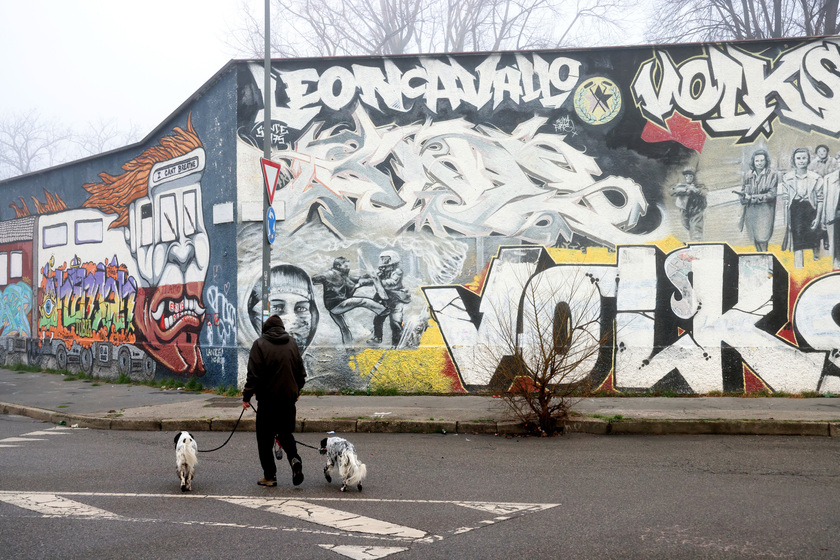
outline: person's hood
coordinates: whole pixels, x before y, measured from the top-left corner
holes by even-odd
[[[290,336],[286,331],[282,320],[279,316],[273,315],[263,324],[262,331],[262,337],[268,341],[277,344],[286,344],[290,340]]]

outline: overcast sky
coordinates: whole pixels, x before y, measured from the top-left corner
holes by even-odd
[[[235,56],[232,48],[225,44],[225,34],[238,18],[239,0],[0,0],[0,113],[17,112],[35,108],[45,117],[55,118],[73,126],[115,117],[122,128],[134,122],[144,136],[170,114],[229,60]]]

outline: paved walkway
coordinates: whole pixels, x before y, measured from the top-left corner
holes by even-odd
[[[67,381],[59,374],[19,372],[0,369],[0,413],[23,415],[59,424],[103,429],[156,430],[230,431],[242,412],[240,398],[177,390],[163,390],[140,385],[123,385],[77,380]],[[762,434],[840,436],[840,398],[746,398],[720,397],[674,398],[617,397],[584,399],[573,408],[577,418],[568,427],[573,431],[601,434]],[[522,427],[512,420],[499,399],[480,396],[385,396],[303,395],[298,403],[298,432],[442,432],[515,434],[522,432]],[[254,413],[246,410],[237,429],[254,431]]]

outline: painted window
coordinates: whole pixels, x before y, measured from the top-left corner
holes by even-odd
[[[8,252],[0,252],[0,285],[6,285],[8,282]]]
[[[146,246],[151,245],[153,241],[153,217],[152,204],[148,203],[142,205],[140,209],[140,246]]]
[[[175,241],[178,237],[177,203],[174,195],[167,195],[160,198],[160,208],[161,212],[160,227],[160,238],[161,242],[168,242]]]
[[[22,251],[12,251],[10,254],[10,261],[9,265],[10,273],[10,277],[13,279],[22,277],[23,267],[23,258]]]
[[[59,224],[52,226],[44,227],[42,231],[42,248],[48,248],[67,245],[67,224]]]
[[[103,223],[102,219],[98,219],[94,220],[81,220],[75,223],[75,236],[76,244],[97,243],[101,243],[103,240]]]
[[[185,235],[189,236],[194,234],[196,230],[197,201],[196,192],[194,191],[189,191],[184,193],[183,197],[184,211],[184,231]]]

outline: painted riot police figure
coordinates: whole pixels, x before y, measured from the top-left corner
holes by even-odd
[[[384,312],[375,316],[373,323],[373,337],[369,342],[378,344],[382,342],[385,318],[388,317],[391,330],[391,343],[395,348],[399,343],[402,335],[404,308],[411,298],[409,294],[402,284],[403,271],[400,265],[400,257],[394,250],[385,250],[379,256],[378,270],[373,274],[366,274],[360,278],[359,285],[373,285],[375,290],[374,300],[380,303],[386,308]]]

